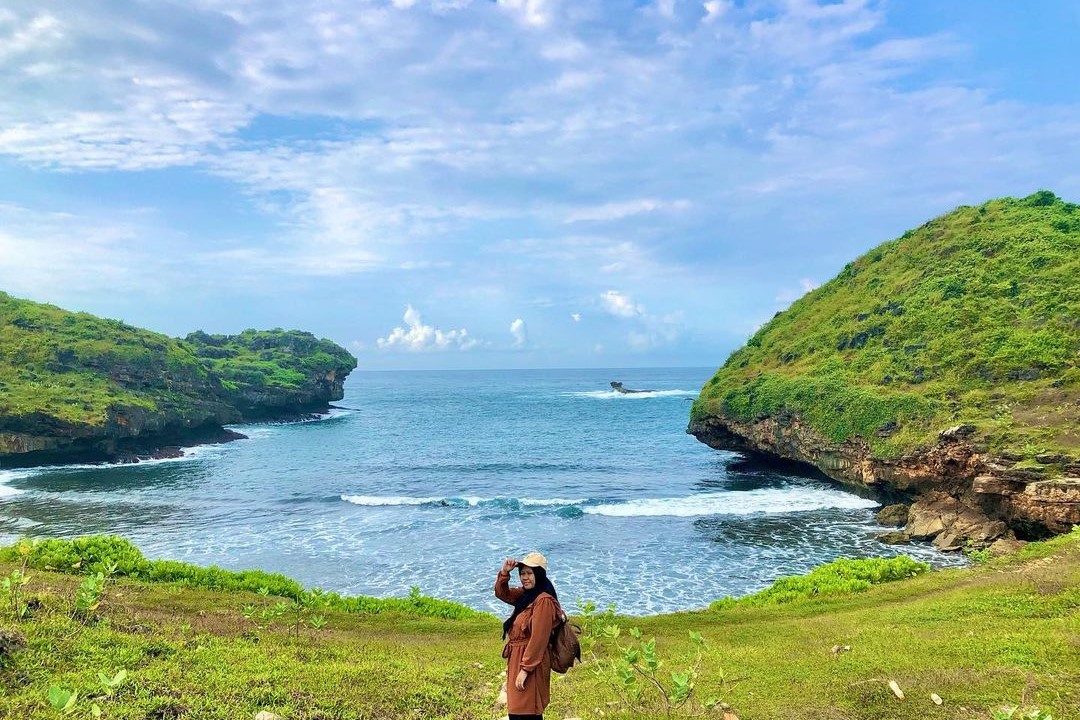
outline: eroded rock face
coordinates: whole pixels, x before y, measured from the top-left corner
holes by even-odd
[[[901,504],[893,504],[884,507],[876,513],[875,517],[879,524],[889,526],[901,527],[907,524],[909,513],[909,509],[907,505]]]
[[[985,548],[1000,538],[1037,537],[1066,532],[1080,522],[1080,477],[1047,478],[1039,468],[1014,467],[1017,458],[991,456],[972,441],[973,427],[964,425],[943,430],[935,446],[894,459],[873,458],[869,445],[859,437],[839,444],[823,437],[793,413],[782,413],[749,421],[711,416],[693,419],[687,431],[713,448],[763,453],[812,465],[831,478],[846,483],[899,491],[916,498],[906,519],[905,532],[915,538],[932,540],[941,549],[954,550],[969,546]]]

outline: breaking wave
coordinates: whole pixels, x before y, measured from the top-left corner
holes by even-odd
[[[622,393],[612,390],[600,390],[562,393],[566,397],[576,397],[608,400],[617,399],[643,399],[667,397],[696,397],[699,393],[695,391],[676,389],[672,390],[661,390],[642,392]]]
[[[867,509],[877,507],[878,502],[838,490],[794,488],[769,489],[700,494],[681,497],[635,499],[631,500],[538,498],[428,497],[395,496],[342,495],[340,499],[356,505],[373,507],[418,506],[460,508],[490,508],[512,510],[531,507],[552,509],[562,517],[578,517],[585,514],[618,517],[637,517],[668,516],[687,517],[721,515],[780,514],[832,509]]]

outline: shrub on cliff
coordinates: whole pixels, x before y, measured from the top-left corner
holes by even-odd
[[[1042,191],[1025,199],[998,199],[977,207],[962,207],[878,247],[846,266],[835,278],[804,296],[771,320],[734,353],[706,385],[692,410],[692,421],[714,416],[747,422],[784,413],[795,414],[825,438],[837,442],[861,437],[877,457],[892,457],[933,442],[940,431],[954,424],[972,424],[989,447],[1031,457],[1044,452],[1080,452],[1080,211],[1079,207]]]
[[[914,560],[905,555],[889,558],[847,559],[841,558],[815,568],[805,575],[779,578],[769,587],[757,593],[737,599],[728,597],[713,602],[709,608],[715,610],[738,606],[750,607],[786,604],[821,597],[852,594],[865,591],[873,585],[913,577],[929,570],[929,565]]]

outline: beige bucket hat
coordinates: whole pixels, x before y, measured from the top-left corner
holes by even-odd
[[[536,551],[526,554],[523,559],[519,561],[519,564],[535,568],[536,567],[540,567],[547,571],[547,561],[544,555]]]

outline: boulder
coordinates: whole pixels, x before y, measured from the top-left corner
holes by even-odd
[[[898,531],[894,531],[878,535],[877,540],[885,544],[895,545],[898,544],[909,544],[911,541],[911,536],[906,533]]]
[[[951,552],[963,549],[963,545],[962,538],[954,532],[948,531],[943,531],[933,539],[933,545],[943,552]]]
[[[1024,484],[998,475],[980,475],[975,478],[972,486],[973,492],[980,494],[1002,495],[1003,496],[1012,495],[1023,491]]]
[[[988,549],[991,556],[996,557],[1013,553],[1024,547],[1027,543],[1019,540],[1007,538],[999,538],[990,545]]]
[[[1009,532],[1008,527],[1003,521],[990,519],[981,509],[973,507],[948,494],[938,491],[929,491],[922,496],[910,507],[908,524],[904,530],[914,538],[935,540],[934,545],[942,549],[958,549],[969,543],[983,548]],[[943,538],[936,540],[943,533]]]
[[[885,526],[891,526],[902,527],[908,522],[908,506],[903,504],[892,504],[882,508],[876,515],[878,523]]]

